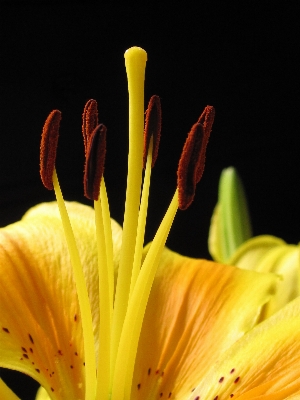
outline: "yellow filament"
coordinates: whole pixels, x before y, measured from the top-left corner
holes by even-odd
[[[20,398],[15,394],[13,392],[4,382],[0,377],[0,398],[3,400],[20,400]]]
[[[152,167],[151,169],[152,162],[153,140],[153,135],[150,140],[147,158],[145,173],[142,192],[140,208],[139,212],[137,233],[133,265],[132,270],[131,282],[130,291],[130,295],[131,295],[139,273],[140,269],[143,249],[143,245],[145,232],[148,204],[150,182]]]
[[[85,400],[95,400],[96,388],[96,365],[94,341],[92,317],[90,305],[83,270],[78,251],[74,235],[60,187],[55,169],[54,168],[53,177],[53,184],[58,205],[60,214],[72,264],[77,292],[82,322],[85,363]]]
[[[131,297],[129,303],[121,335],[116,363],[114,373],[111,400],[129,400],[130,396],[134,366],[138,344],[141,328],[148,299],[154,278],[165,243],[178,208],[178,192],[177,189],[151,245],[144,261]]]
[[[98,257],[99,291],[99,304],[100,316],[99,339],[99,349],[97,375],[97,390],[96,399],[109,399],[110,381],[111,333],[112,316],[113,306],[113,294],[112,290],[113,282],[113,274],[112,237],[111,232],[110,217],[104,179],[101,178],[100,199],[94,202],[97,241]]]
[[[125,63],[128,80],[129,102],[129,144],[128,167],[127,186],[124,218],[123,227],[123,237],[116,291],[114,313],[113,317],[112,346],[112,367],[114,370],[114,363],[116,356],[123,323],[127,307],[130,287],[131,275],[135,246],[139,207],[140,201],[140,192],[142,177],[143,130],[144,128],[144,80],[147,55],[143,49],[134,46],[125,52]]]
[[[100,198],[102,210],[104,231],[105,239],[106,250],[107,266],[108,271],[109,301],[109,305],[112,315],[113,311],[114,287],[114,274],[113,251],[113,247],[112,234],[110,213],[108,200],[106,188],[104,178],[102,178],[100,186]]]

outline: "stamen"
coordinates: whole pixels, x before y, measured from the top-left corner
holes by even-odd
[[[100,183],[104,170],[104,165],[106,149],[106,133],[107,129],[103,124],[99,124],[94,130],[91,135],[88,141],[88,147],[86,153],[86,160],[84,176],[84,193],[87,198],[94,200],[98,200],[99,195]]]
[[[53,110],[47,118],[43,128],[40,149],[40,171],[41,179],[45,187],[50,190],[53,190],[53,183],[52,179],[53,173],[55,167],[56,153],[58,141],[60,121],[61,121],[61,112],[58,110]]]
[[[82,117],[82,132],[84,141],[85,153],[86,155],[88,148],[89,140],[91,135],[94,130],[98,125],[98,111],[97,104],[96,100],[91,99],[85,104],[84,111]]]
[[[55,110],[50,113],[43,128],[40,150],[40,163],[41,177],[44,184],[49,190],[54,189],[60,215],[70,256],[71,264],[73,268],[74,276],[78,297],[79,306],[82,320],[82,324],[84,347],[86,383],[85,388],[86,399],[94,399],[96,391],[96,360],[94,342],[93,325],[90,304],[82,266],[74,234],[60,187],[55,167],[56,150],[58,141],[59,125],[61,118],[61,114],[59,110]],[[33,340],[29,334],[30,339],[33,344]]]
[[[150,166],[153,168],[157,158],[160,139],[161,129],[161,105],[159,96],[153,95],[150,99],[146,113],[144,135],[144,140],[143,163],[143,167],[145,170],[146,165],[150,139],[153,135],[152,165]]]
[[[177,172],[177,182],[179,198],[179,208],[182,210],[188,209],[194,198],[196,185],[200,180],[204,170],[206,149],[212,126],[215,112],[213,107],[207,106],[195,125],[194,124],[189,133],[182,151]]]

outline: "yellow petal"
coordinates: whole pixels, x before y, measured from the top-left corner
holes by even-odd
[[[2,278],[0,282],[0,366],[24,372],[38,381],[54,399],[69,398],[84,399],[84,366],[82,333],[77,295],[63,230],[56,203],[48,203],[36,207],[28,212],[21,221],[0,230],[0,273]],[[97,255],[95,237],[94,211],[89,207],[74,203],[68,203],[68,208],[85,274],[91,304],[95,334],[99,325],[98,296]],[[115,255],[120,247],[120,227],[114,222],[112,228],[116,232]]]
[[[5,384],[1,378],[0,379],[0,396],[1,400],[20,400],[19,397],[14,394],[9,387]]]
[[[283,245],[276,248],[270,249],[257,266],[257,271],[267,271],[277,273],[282,278],[279,284],[275,295],[268,303],[264,309],[263,317],[266,318],[270,316],[276,312],[286,304],[300,295],[299,285],[300,286],[299,276],[300,270],[300,260],[299,258],[300,254],[299,250],[300,250],[299,246],[291,245]]]
[[[300,378],[299,374],[300,366],[300,297],[290,303],[273,316],[255,327],[231,347],[228,351],[221,355],[220,359],[212,368],[193,393],[193,398],[200,396],[201,400],[217,398],[226,399],[233,394],[235,399],[243,400],[254,399],[294,399],[299,398],[300,388]]]
[[[44,388],[42,387],[40,387],[37,393],[35,400],[51,400],[48,394]]]
[[[261,259],[270,249],[286,244],[284,241],[276,237],[268,235],[261,235],[248,240],[239,247],[231,257],[228,261],[228,264],[237,266],[240,268],[251,270],[256,270],[257,266]]]
[[[258,236],[247,241],[239,248],[230,260],[232,264],[245,269],[253,269],[260,272],[272,272],[282,276],[275,295],[265,307],[261,318],[266,318],[273,314],[290,301],[297,297],[300,293],[300,281],[299,277],[300,269],[300,247],[295,245],[288,245],[282,240],[272,236]]]
[[[269,299],[274,290],[277,279],[273,274],[262,274],[251,271],[247,271],[207,261],[187,258],[165,249],[151,292],[144,320],[138,351],[132,390],[132,398],[149,399],[163,397],[186,398],[212,365],[225,350],[254,326],[259,315],[261,308]]]

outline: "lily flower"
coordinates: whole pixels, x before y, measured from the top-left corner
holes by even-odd
[[[215,262],[185,257],[166,248],[165,243],[177,210],[187,208],[193,200],[195,188],[203,173],[206,147],[214,116],[214,109],[208,105],[189,133],[179,162],[177,188],[153,241],[143,248],[151,170],[156,159],[160,130],[160,102],[157,96],[151,98],[146,115],[144,146],[142,139],[144,124],[143,86],[146,57],[145,51],[136,47],[128,50],[125,55],[129,94],[129,151],[127,189],[123,227],[111,219],[103,174],[104,168],[106,127],[98,123],[97,106],[94,100],[88,101],[83,114],[83,128],[86,158],[84,181],[85,194],[94,201],[94,209],[88,206],[63,201],[55,168],[56,150],[61,113],[56,110],[51,113],[44,126],[41,148],[41,174],[44,186],[55,191],[57,202],[41,204],[29,210],[20,221],[0,230],[0,366],[20,371],[37,380],[41,385],[36,400],[81,400],[178,399],[191,400],[240,398],[295,399],[300,393],[300,300],[296,299],[272,317],[257,325],[261,310],[274,294],[279,278],[274,274],[245,270]],[[17,400],[17,396],[0,379],[0,399]],[[146,170],[142,181],[142,164]]]
[[[270,235],[263,235],[252,237],[250,220],[245,192],[241,181],[235,169],[231,167],[222,171],[219,184],[219,195],[218,202],[213,214],[209,235],[209,249],[212,256],[216,261],[236,266],[243,269],[254,270],[261,272],[270,272],[278,274],[281,278],[275,295],[264,308],[262,318],[266,318],[273,314],[286,304],[300,295],[300,245],[287,244],[284,240]]]

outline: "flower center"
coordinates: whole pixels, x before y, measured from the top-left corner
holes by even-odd
[[[142,257],[149,194],[151,171],[157,156],[161,125],[161,112],[159,96],[152,96],[146,114],[146,122],[144,130],[144,79],[147,56],[144,50],[135,46],[125,52],[125,62],[128,81],[129,103],[129,147],[127,183],[121,254],[115,292],[113,261],[113,250],[109,206],[103,175],[104,167],[106,126],[98,124],[97,103],[92,99],[86,104],[83,115],[83,131],[86,159],[84,181],[85,195],[94,201],[98,256],[100,326],[99,331],[99,354],[97,358],[95,352],[91,309],[80,260],[70,222],[60,189],[55,168],[55,162],[59,125],[61,114],[56,110],[49,115],[43,130],[41,149],[41,174],[44,185],[49,189],[54,188],[69,249],[80,306],[84,342],[86,382],[85,400],[105,399],[120,400],[130,398],[131,386],[138,343],[148,299],[159,261],[178,207],[185,210],[191,203],[195,193],[195,187],[203,173],[206,147],[214,118],[214,107],[207,106],[196,124],[192,127],[182,153],[178,170],[178,185],[167,211],[156,233],[143,262]]]

